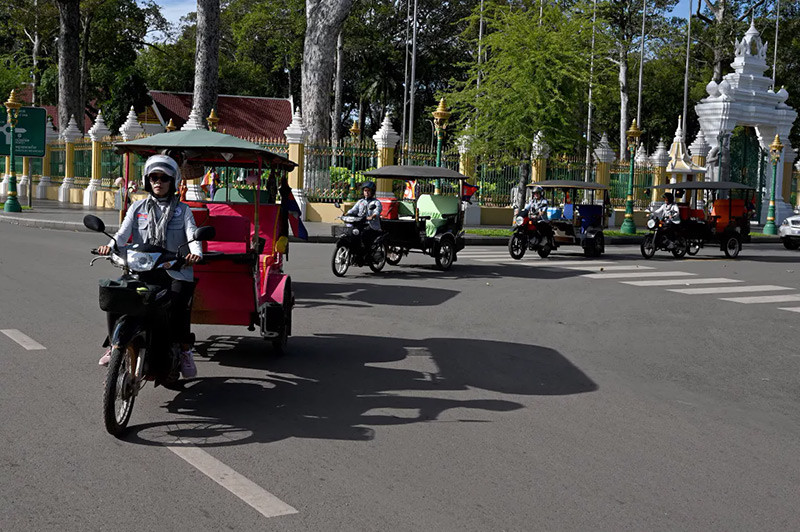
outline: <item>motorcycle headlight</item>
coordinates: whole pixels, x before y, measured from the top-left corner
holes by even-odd
[[[647,225],[648,229],[652,229],[656,227],[656,222],[654,219],[650,219],[647,221]]]
[[[356,236],[360,234],[360,230],[358,229],[353,229],[352,233],[354,234],[352,235],[356,235]]]
[[[524,221],[524,218],[521,216],[517,216],[515,219],[515,224],[518,225],[522,225]]]
[[[159,254],[155,253],[145,253],[132,250],[128,250],[127,256],[128,266],[131,270],[140,272],[151,270],[155,264]]]

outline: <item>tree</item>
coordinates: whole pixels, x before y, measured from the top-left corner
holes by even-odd
[[[337,36],[345,19],[352,8],[353,0],[306,0],[306,27],[303,57],[302,80],[302,94],[303,112],[309,138],[312,142],[326,140],[330,132],[330,112],[331,108],[330,93],[334,67]]]
[[[220,0],[197,0],[197,31],[193,105],[204,120],[216,105],[219,81],[220,12]]]
[[[75,116],[79,128],[83,129],[84,103],[81,99],[81,81],[79,68],[80,0],[55,0],[59,13],[58,62],[58,112],[59,126],[62,131],[67,127],[70,117]]]

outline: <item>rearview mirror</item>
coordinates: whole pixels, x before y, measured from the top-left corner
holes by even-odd
[[[101,233],[105,231],[105,226],[103,221],[99,217],[92,215],[86,215],[83,220],[84,226],[93,231]]]
[[[208,226],[204,226],[196,229],[194,235],[195,241],[205,241],[212,240],[215,236],[216,232],[214,227]]]
[[[334,205],[337,209],[341,207],[341,205],[339,201],[335,201],[334,204]]]

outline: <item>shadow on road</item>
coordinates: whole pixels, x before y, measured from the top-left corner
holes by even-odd
[[[370,307],[376,305],[407,306],[434,306],[442,304],[460,293],[460,291],[436,288],[409,286],[380,285],[368,283],[349,283],[345,281],[325,283],[293,282],[297,302],[296,306],[302,308],[308,308],[332,305],[348,307]]]
[[[215,336],[197,346],[199,353],[222,366],[253,369],[253,378],[229,377],[199,378],[183,382],[176,396],[165,407],[174,417],[174,421],[132,426],[126,440],[134,443],[156,445],[226,446],[254,442],[272,442],[294,437],[346,440],[372,440],[378,426],[436,422],[445,411],[465,409],[447,413],[447,422],[493,422],[495,412],[507,412],[523,408],[520,396],[580,394],[597,390],[597,384],[555,350],[538,346],[493,341],[434,338],[420,340],[352,335],[327,335],[292,339],[290,355],[274,358],[266,342],[256,337]]]

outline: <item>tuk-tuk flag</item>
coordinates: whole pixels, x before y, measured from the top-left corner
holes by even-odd
[[[464,181],[462,185],[462,201],[470,202],[472,196],[479,190],[478,186],[471,185],[465,181]]]
[[[308,240],[308,233],[301,219],[301,210],[291,191],[289,191],[288,198],[286,198],[286,205],[288,216],[288,220],[294,236],[303,240]]]
[[[411,181],[406,181],[403,197],[403,199],[413,200],[416,199],[416,189],[417,183],[415,179]]]

